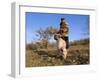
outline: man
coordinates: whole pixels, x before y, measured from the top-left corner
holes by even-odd
[[[68,46],[69,42],[69,40],[68,33],[69,35],[68,23],[66,23],[64,18],[61,18],[60,26],[60,30],[57,32],[61,34],[61,38],[65,40],[66,42],[66,49],[68,49],[69,45]]]

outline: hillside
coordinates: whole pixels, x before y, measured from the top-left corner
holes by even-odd
[[[63,60],[61,56],[58,56],[58,52],[56,48],[57,47],[49,47],[48,49],[44,49],[38,48],[39,46],[31,44],[30,46],[28,45],[27,44],[26,55],[26,67],[31,67],[46,66],[53,66],[68,65],[76,65],[85,64],[89,64],[89,39],[83,39],[85,40],[80,40],[72,42],[70,42],[68,51],[68,55],[66,59],[67,60]]]

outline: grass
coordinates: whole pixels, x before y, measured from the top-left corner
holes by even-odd
[[[39,47],[39,49],[35,47],[35,48],[34,50],[33,48],[34,46],[31,44],[33,47],[32,46],[30,50],[29,48],[27,49],[26,50],[26,67],[34,67],[49,66],[54,66],[69,65],[81,65],[88,64],[90,63],[89,58],[90,54],[89,53],[89,39],[85,39],[83,40],[75,41],[70,43],[68,51],[68,54],[66,60],[62,60],[64,59],[60,56],[58,56],[58,52],[55,45],[55,47],[50,47],[47,49],[40,49]]]

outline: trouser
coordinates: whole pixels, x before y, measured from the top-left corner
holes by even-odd
[[[65,40],[66,44],[66,49],[70,48],[69,47],[69,38],[70,37],[66,36],[62,38]]]

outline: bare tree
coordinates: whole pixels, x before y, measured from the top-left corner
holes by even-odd
[[[47,49],[49,41],[53,35],[57,32],[57,29],[51,26],[44,29],[40,28],[37,32],[37,36],[38,36],[40,41],[43,42],[44,45]]]

